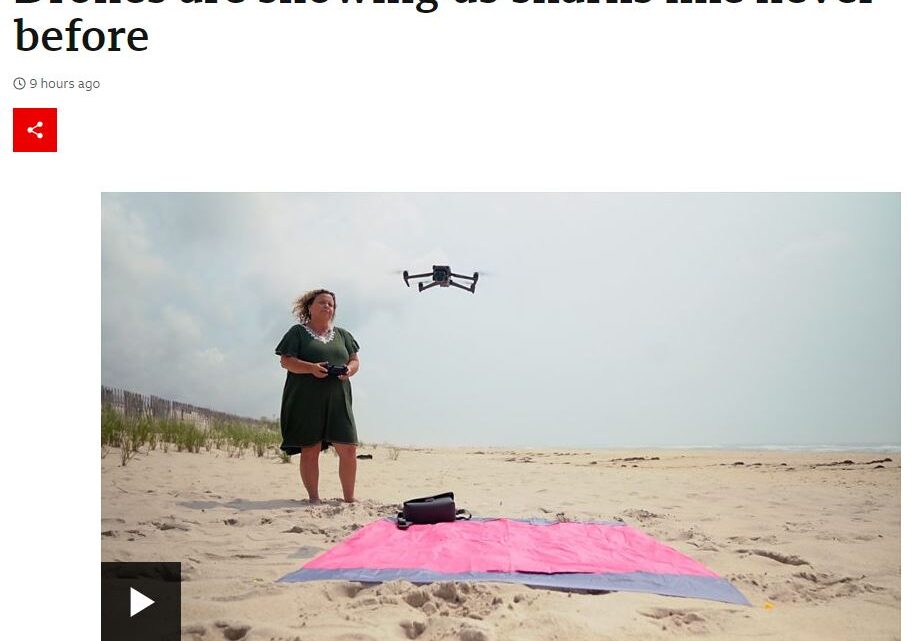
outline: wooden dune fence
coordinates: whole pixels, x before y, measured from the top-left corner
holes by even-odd
[[[206,427],[221,423],[241,423],[255,427],[268,427],[274,424],[274,421],[244,417],[184,403],[102,385],[101,390],[101,401],[102,407],[107,405],[131,418],[148,417],[158,419],[173,419],[187,421]]]

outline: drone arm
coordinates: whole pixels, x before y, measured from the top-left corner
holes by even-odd
[[[423,274],[410,275],[407,270],[403,270],[403,279],[406,286],[410,287],[410,279],[422,278],[432,276],[432,272],[427,273]],[[422,286],[420,290],[422,292]]]
[[[476,281],[469,286],[461,283],[452,281],[450,284],[453,286],[463,289],[472,293],[474,293],[476,285]]]
[[[455,281],[451,281],[451,284],[471,292],[474,293],[479,276],[479,272],[475,272],[472,276],[467,276],[453,273],[451,277],[466,279],[472,281],[469,287]]]
[[[429,282],[431,283],[419,283],[418,286],[420,292],[421,292],[434,286],[439,286],[439,283],[433,282]]]

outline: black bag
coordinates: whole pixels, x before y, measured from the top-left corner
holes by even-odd
[[[397,514],[397,528],[406,529],[413,524],[431,524],[443,522],[452,522],[458,519],[471,519],[471,514],[464,509],[456,510],[453,491],[437,495],[408,500],[403,505],[403,511]]]

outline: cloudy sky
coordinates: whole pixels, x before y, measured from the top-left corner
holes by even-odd
[[[900,200],[893,194],[105,194],[102,203],[102,383],[247,416],[277,416],[285,377],[273,349],[294,320],[290,310],[293,299],[309,288],[326,287],[338,296],[337,324],[351,331],[361,344],[362,371],[353,379],[355,412],[362,441],[408,445],[488,445],[586,447],[859,444],[900,444]],[[421,294],[405,286],[400,271],[428,271],[433,264],[447,264],[460,273],[482,272],[476,294],[435,287]]]

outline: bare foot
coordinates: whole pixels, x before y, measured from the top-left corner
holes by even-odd
[[[354,503],[358,502],[356,499],[351,497],[351,498],[348,499],[346,498],[343,499],[345,503]]]
[[[322,502],[320,498],[309,498],[308,501],[309,504],[319,504]]]

